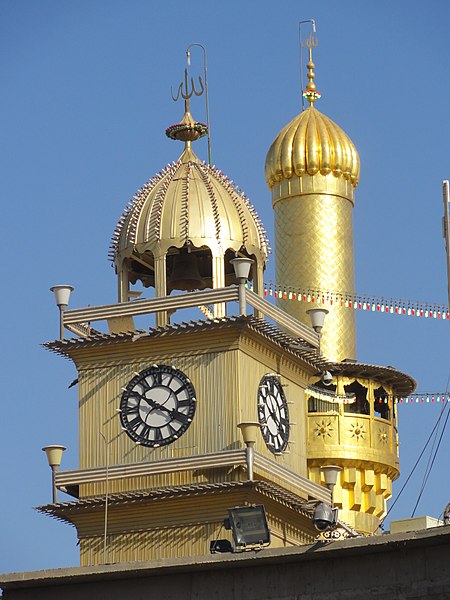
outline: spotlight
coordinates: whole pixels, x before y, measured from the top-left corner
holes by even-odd
[[[265,510],[263,505],[251,505],[253,506],[235,507],[228,510],[229,517],[225,520],[224,525],[226,529],[231,529],[233,538],[234,551],[238,551],[249,550],[266,546],[270,544],[270,532],[267,521]]]

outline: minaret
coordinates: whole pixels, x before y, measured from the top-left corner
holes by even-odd
[[[272,200],[275,216],[275,235],[276,281],[278,286],[305,291],[329,291],[352,294],[354,290],[353,234],[352,217],[354,202],[354,190],[358,183],[360,168],[359,157],[354,145],[341,128],[315,108],[314,103],[321,96],[316,90],[312,48],[318,42],[311,36],[306,43],[309,48],[308,81],[304,95],[310,106],[287,124],[274,140],[267,155],[265,167],[265,177],[272,194]],[[355,318],[353,312],[336,304],[324,306],[329,310],[323,331],[322,352],[329,359],[336,362],[349,358],[354,359],[356,354],[355,333]],[[309,326],[311,321],[305,311],[313,306],[304,303],[278,299],[281,308]]]

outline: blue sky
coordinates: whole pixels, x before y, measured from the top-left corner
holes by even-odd
[[[200,41],[207,49],[214,163],[243,189],[253,201],[273,241],[273,217],[270,194],[263,177],[264,157],[277,132],[300,111],[297,21],[313,17],[317,20],[316,83],[323,96],[316,107],[340,125],[351,137],[360,154],[362,169],[354,213],[356,286],[358,293],[447,304],[447,279],[441,225],[442,214],[441,181],[450,177],[448,99],[450,95],[448,17],[448,0],[384,2],[266,2],[152,2],[141,0],[40,0],[0,1],[0,146],[3,259],[1,304],[3,333],[1,421],[0,572],[78,564],[75,530],[33,512],[32,507],[50,501],[50,475],[41,447],[51,442],[67,445],[63,468],[77,468],[77,389],[66,389],[76,375],[74,365],[43,350],[39,345],[58,336],[58,314],[48,287],[64,281],[75,285],[71,307],[115,302],[117,281],[106,257],[110,238],[124,206],[141,185],[180,154],[183,146],[164,137],[164,128],[182,118],[182,106],[171,101],[170,91],[182,78],[187,44]],[[443,321],[358,312],[358,360],[396,367],[416,377],[419,391],[445,391],[449,375],[449,324]],[[437,418],[439,409],[431,405],[399,407],[402,475],[397,490],[411,469]],[[450,498],[448,479],[449,435],[447,431],[417,514],[439,515]],[[410,517],[422,481],[423,465],[392,512],[393,518]],[[205,120],[203,101],[196,101],[191,108],[197,120]],[[201,55],[193,50],[192,68],[201,70]],[[207,158],[205,141],[195,147],[200,158]],[[273,257],[266,280],[273,278]]]

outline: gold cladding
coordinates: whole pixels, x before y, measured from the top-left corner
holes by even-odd
[[[309,478],[316,483],[325,483],[319,467],[329,464],[336,464],[343,467],[333,493],[334,502],[338,506],[341,519],[363,533],[372,534],[377,532],[380,520],[387,514],[386,502],[392,496],[392,483],[399,475],[397,424],[395,407],[390,405],[390,419],[380,418],[374,410],[374,391],[381,385],[376,380],[338,376],[334,380],[338,393],[345,393],[344,387],[356,381],[366,388],[369,414],[358,414],[349,412],[351,405],[336,404],[331,406],[325,412],[308,412],[308,420],[307,449]],[[393,390],[387,386],[386,393],[392,397]]]
[[[324,290],[354,292],[352,205],[346,198],[329,194],[308,194],[294,195],[278,201],[274,206],[275,224],[276,282],[282,287],[286,285],[301,290]],[[330,311],[326,317],[321,339],[321,351],[329,360],[337,362],[346,358],[356,358],[355,317],[352,311],[341,306],[328,304],[323,307]],[[315,305],[279,299],[278,306],[310,327],[311,321],[306,311]]]

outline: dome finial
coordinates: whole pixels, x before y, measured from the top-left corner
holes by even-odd
[[[307,65],[308,71],[307,75],[308,81],[306,86],[306,90],[303,94],[303,97],[307,99],[311,107],[317,98],[318,100],[321,96],[320,93],[316,90],[316,86],[314,82],[315,76],[314,69],[315,65],[313,61],[312,48],[318,46],[318,42],[317,37],[314,37],[312,32],[306,41],[306,45],[309,50],[309,60]]]
[[[192,95],[201,96],[204,91],[204,86],[201,77],[199,76],[200,91],[196,90],[193,77],[192,76],[189,89],[188,70],[185,68],[184,77],[184,91],[183,88],[183,82],[179,84],[177,95],[175,97],[171,89],[172,100],[177,101],[181,96],[185,102],[185,113],[182,121],[167,128],[165,133],[169,138],[185,142],[187,148],[190,147],[191,142],[207,135],[208,129],[206,125],[199,122],[195,122],[190,112],[190,99]]]

